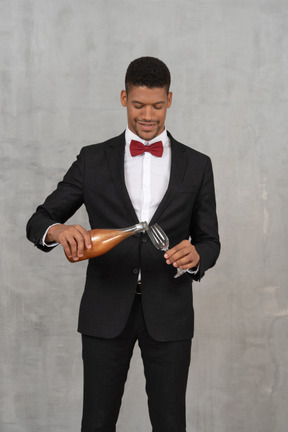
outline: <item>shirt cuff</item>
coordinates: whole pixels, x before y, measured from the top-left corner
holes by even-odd
[[[195,268],[188,269],[187,272],[191,274],[195,274],[194,275],[198,273],[200,264],[197,264],[199,265]]]
[[[41,243],[42,246],[50,247],[54,247],[58,245],[60,243],[56,242],[46,243],[45,241],[47,234],[48,230],[53,226],[57,225],[60,223],[56,223],[51,225],[50,225],[45,232],[42,238],[40,243]]]

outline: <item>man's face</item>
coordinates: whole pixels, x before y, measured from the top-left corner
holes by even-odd
[[[172,94],[170,91],[167,95],[167,89],[164,87],[149,88],[144,86],[131,86],[127,95],[126,91],[122,90],[121,95],[121,100],[122,106],[127,107],[128,128],[145,141],[149,141],[162,133],[165,128],[165,121],[167,109],[171,106],[172,100]]]

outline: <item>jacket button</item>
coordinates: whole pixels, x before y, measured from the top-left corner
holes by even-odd
[[[138,268],[134,268],[133,271],[134,274],[138,274],[139,272]]]

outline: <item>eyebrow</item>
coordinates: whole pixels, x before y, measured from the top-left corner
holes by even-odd
[[[130,101],[135,104],[146,105],[145,103],[135,100],[132,100],[134,101]],[[165,101],[159,101],[157,102],[156,102],[150,105],[156,105],[165,103]]]

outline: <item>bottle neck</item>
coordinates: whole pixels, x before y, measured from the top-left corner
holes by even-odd
[[[148,222],[141,222],[137,224],[126,228],[120,229],[119,230],[119,231],[135,233],[145,232],[148,228],[149,227],[147,223]]]

